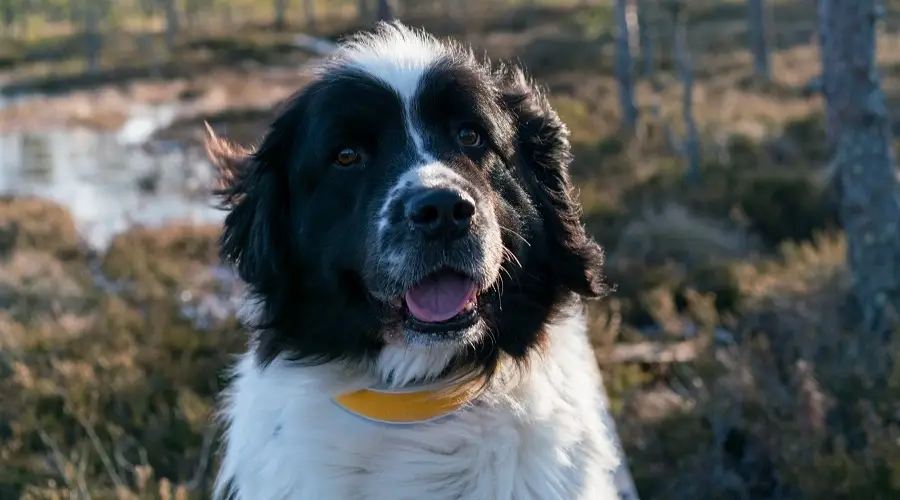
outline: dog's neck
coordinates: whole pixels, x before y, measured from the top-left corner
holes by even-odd
[[[365,419],[381,423],[401,425],[433,421],[453,413],[473,402],[477,397],[484,385],[483,379],[471,377],[467,379],[452,379],[429,383],[411,384],[398,388],[383,384],[378,386],[346,393],[332,398],[335,403],[349,412]]]
[[[492,380],[480,371],[462,370],[451,363],[439,375],[418,379],[397,381],[393,376],[394,373],[404,373],[408,377],[414,374],[410,369],[398,370],[396,364],[389,371],[390,378],[375,383],[363,388],[340,393],[332,399],[337,405],[362,418],[376,422],[399,425],[432,421],[449,415],[472,404],[487,387]],[[428,353],[407,351],[406,362],[416,366],[416,357]],[[374,376],[385,375],[385,365],[377,365]],[[502,364],[498,364],[494,371],[498,376],[503,373]],[[390,355],[381,357],[381,361],[392,359]]]

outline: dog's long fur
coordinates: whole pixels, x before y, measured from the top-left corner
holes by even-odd
[[[222,499],[482,499],[487,500],[618,499],[613,477],[618,464],[614,432],[602,418],[608,413],[595,360],[587,339],[582,299],[603,295],[602,251],[584,232],[568,175],[569,147],[566,129],[540,90],[516,67],[492,67],[461,47],[393,22],[344,42],[337,53],[319,66],[312,82],[283,108],[254,152],[239,150],[212,136],[207,146],[221,172],[220,195],[228,211],[221,243],[223,257],[233,263],[251,291],[244,320],[254,334],[222,402],[227,431],[215,497]],[[483,378],[484,390],[471,405],[433,422],[403,426],[373,423],[347,413],[331,401],[334,396],[380,383],[397,387],[444,380],[456,375]],[[438,335],[419,330],[401,305],[404,292],[430,274],[445,269],[468,276],[477,287],[477,313],[472,321]],[[473,216],[464,236],[438,240],[425,239],[403,214],[412,196],[441,188],[472,202]],[[335,154],[350,149],[359,156],[352,164],[334,164]],[[459,142],[462,129],[483,141]]]

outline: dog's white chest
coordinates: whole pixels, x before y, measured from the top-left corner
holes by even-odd
[[[328,367],[298,368],[276,362],[260,372],[249,357],[241,360],[225,411],[228,429],[219,487],[230,481],[233,498],[243,500],[369,499],[373,500],[454,499],[491,500],[618,499],[612,479],[618,456],[613,446],[614,430],[605,428],[601,418],[604,403],[597,390],[599,380],[587,342],[571,332],[559,332],[564,345],[555,347],[536,371],[509,393],[487,394],[474,405],[435,422],[410,425],[379,424],[367,421],[335,405],[318,382],[328,377]]]

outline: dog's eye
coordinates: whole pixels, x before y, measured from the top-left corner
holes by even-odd
[[[482,137],[476,130],[470,127],[464,126],[457,131],[457,139],[462,146],[467,147],[476,147],[482,145]]]
[[[361,158],[360,154],[356,150],[352,148],[342,148],[335,157],[334,161],[336,165],[343,167],[348,167],[356,164],[360,162]]]

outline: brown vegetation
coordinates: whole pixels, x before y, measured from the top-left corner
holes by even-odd
[[[848,296],[844,235],[839,231],[819,98],[804,98],[801,85],[818,72],[816,51],[797,12],[785,12],[775,31],[784,42],[772,56],[773,85],[763,88],[744,84],[754,72],[740,36],[725,37],[712,49],[703,35],[691,36],[697,73],[696,117],[703,139],[705,160],[699,185],[685,185],[681,165],[666,148],[660,126],[647,119],[639,141],[621,137],[609,53],[608,11],[550,11],[529,27],[515,15],[475,23],[460,35],[498,57],[518,56],[550,89],[556,106],[573,131],[574,165],[588,228],[609,251],[608,272],[616,293],[591,307],[592,333],[638,489],[645,499],[796,498],[896,499],[900,493],[900,370],[885,384],[873,384],[866,369],[880,357],[896,356],[897,346],[877,353],[859,351]],[[118,237],[102,256],[83,249],[66,211],[36,199],[4,199],[0,201],[0,401],[0,438],[0,498],[66,498],[66,491],[90,491],[95,499],[122,496],[154,498],[203,497],[214,463],[210,409],[231,355],[242,350],[244,339],[233,318],[197,317],[204,297],[230,297],[240,288],[216,273],[215,228],[137,228]],[[266,121],[268,104],[238,102],[177,124],[166,134],[189,142],[205,118],[219,126],[240,123],[242,132],[225,134],[238,142],[252,143]],[[882,49],[888,96],[897,98],[900,38],[885,36]],[[690,33],[707,30],[712,38],[715,24],[744,13],[743,10],[697,13]],[[677,90],[673,84],[663,97],[663,118],[677,116]],[[638,84],[638,103],[649,103],[649,86]],[[426,19],[419,22],[446,35],[454,31]]]

